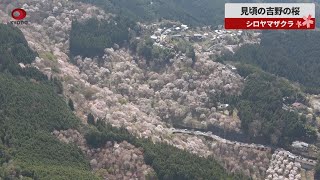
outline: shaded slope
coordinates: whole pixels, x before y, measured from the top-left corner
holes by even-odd
[[[212,25],[216,26],[223,23],[224,13],[224,6],[225,0],[211,1],[213,0],[129,0],[131,1],[123,0],[74,0],[87,3],[91,3],[100,7],[104,9],[108,12],[111,12],[117,14],[122,14],[132,18],[138,21],[151,21],[158,20],[162,18],[179,21],[193,26]]]
[[[75,128],[79,127],[79,121],[69,109],[67,105],[61,97],[56,93],[57,81],[50,81],[40,72],[34,68],[29,68],[21,69],[17,63],[29,63],[34,59],[36,54],[29,48],[25,39],[20,30],[11,26],[4,25],[0,25],[0,32],[1,51],[0,55],[2,58],[0,62],[1,69],[0,74],[0,179],[16,179],[21,176],[36,179],[96,179],[91,173],[89,165],[84,156],[77,147],[59,142],[55,137],[50,134],[54,129],[62,129]]]

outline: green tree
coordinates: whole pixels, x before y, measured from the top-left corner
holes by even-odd
[[[193,63],[194,64],[196,60],[196,56],[194,48],[191,46],[189,46],[186,51],[186,56],[192,59]]]
[[[74,104],[71,98],[69,98],[68,104],[71,110],[74,111],[75,110],[74,105]]]
[[[87,117],[87,123],[93,125],[95,124],[95,118],[94,117],[90,112]]]
[[[55,80],[49,81],[46,75],[45,75],[35,68],[27,67],[22,69],[17,63],[31,63],[37,55],[28,47],[28,43],[20,30],[10,25],[0,24],[0,109],[0,179],[16,179],[23,175],[23,179],[97,179],[90,171],[89,163],[81,152],[77,147],[63,143],[51,134],[55,130],[78,129],[81,123],[70,110],[65,102],[61,97],[57,95],[57,85],[62,85]]]
[[[154,4],[150,5],[150,0],[134,0],[126,1],[104,0],[77,0],[77,1],[94,4],[104,9],[108,12],[115,14],[121,14],[129,17],[136,21],[143,22],[154,22],[158,20],[167,19],[171,20],[178,21],[194,26],[207,26],[209,25],[216,26],[223,23],[223,19],[221,14],[224,14],[224,0],[218,0],[214,1],[210,0],[193,1],[187,0],[168,0],[164,1],[160,0],[155,0],[151,2]]]
[[[316,40],[320,38],[320,32],[316,31],[280,31],[274,32],[267,31],[262,33],[261,38],[261,43],[259,44],[244,45],[232,55],[228,54],[225,55],[220,59],[239,62],[243,64],[248,64],[260,68],[265,71],[276,75],[284,77],[292,81],[297,82],[304,86],[305,92],[317,94],[320,90],[320,63],[318,63],[318,58],[320,54],[320,43]],[[239,71],[240,75],[244,72]],[[241,70],[243,70],[243,66]]]
[[[109,20],[103,20],[101,21],[94,18],[90,19],[84,23],[81,23],[76,20],[72,22],[72,26],[70,34],[70,53],[71,57],[79,55],[86,57],[90,57],[101,56],[104,54],[104,49],[107,48],[113,47],[114,44],[117,44],[121,46],[125,46],[134,36],[130,37],[129,34],[132,34],[137,24],[126,17],[119,15],[118,16]],[[136,35],[139,32],[135,32]]]
[[[150,139],[139,139],[130,134],[125,128],[117,128],[113,127],[109,124],[105,124],[103,121],[99,120],[96,125],[96,127],[89,130],[85,136],[88,144],[95,148],[103,147],[107,141],[114,141],[119,143],[123,141],[126,141],[132,144],[136,147],[142,148],[144,152],[144,161],[153,168],[156,174],[149,174],[145,177],[148,179],[179,179],[183,180],[206,179],[210,178],[211,179],[227,180],[236,179],[248,179],[242,175],[236,174],[227,174],[223,168],[212,158],[202,158],[200,157],[167,144],[159,143],[154,144]]]
[[[314,179],[320,179],[320,167],[319,158],[315,169],[316,170],[314,175]]]
[[[63,94],[63,85],[61,81],[56,78],[53,78],[52,80],[54,87],[56,93],[59,94]]]

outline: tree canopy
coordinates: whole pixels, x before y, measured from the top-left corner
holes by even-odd
[[[0,55],[1,53],[0,62],[0,70],[3,71],[10,71],[14,73],[18,73],[17,67],[18,63],[31,63],[35,58],[37,54],[31,50],[28,46],[28,44],[21,31],[17,28],[11,25],[8,25],[0,24]]]
[[[233,101],[238,109],[242,128],[252,139],[259,138],[259,137],[267,143],[278,145],[289,145],[292,141],[297,139],[312,142],[316,139],[316,131],[314,130],[309,131],[310,127],[306,125],[306,117],[298,115],[298,113],[288,111],[283,109],[283,104],[289,104],[295,102],[304,102],[305,100],[303,95],[298,89],[291,85],[289,81],[283,79],[262,71],[258,68],[243,64],[239,64],[237,67],[240,74],[246,76],[245,86],[241,96],[239,96],[237,100]]]
[[[162,143],[158,143],[154,144],[151,140],[147,139],[138,139],[133,136],[129,133],[123,128],[118,129],[118,128],[113,127],[109,124],[105,124],[102,120],[99,120],[94,128],[88,131],[85,137],[88,144],[95,148],[104,146],[107,141],[114,141],[119,142],[126,141],[138,147],[143,148],[144,152],[144,157],[145,161],[148,165],[152,166],[156,173],[159,180],[177,180],[212,179],[222,180],[235,179],[247,179],[243,176],[238,174],[228,175],[224,169],[212,158],[202,158],[192,154],[186,151],[181,150],[170,145]]]
[[[274,31],[270,32],[266,32],[262,33],[260,45],[243,45],[233,56],[225,57],[226,60],[230,60],[250,64],[259,67],[265,71],[284,77],[292,81],[298,82],[306,87],[307,92],[314,93],[320,93],[320,65],[318,58],[320,54],[320,45],[318,40],[320,37],[320,32],[316,31],[309,31],[305,32],[297,31]]]
[[[122,46],[126,41],[129,42],[129,29],[135,29],[135,23],[129,19],[125,17],[121,16],[117,16],[117,17],[109,21],[105,20],[89,19],[88,21],[81,23],[76,20],[72,22],[72,28],[70,34],[70,55],[75,56],[80,55],[84,57],[89,57],[102,56],[104,53],[104,49],[112,47],[115,44]]]
[[[132,0],[129,1],[125,0],[75,0],[77,1],[94,4],[104,9],[108,12],[112,12],[116,14],[122,14],[132,18],[136,21],[147,21],[147,22],[164,19],[179,21],[183,23],[195,26],[211,25],[215,26],[223,23],[223,19],[224,9],[225,0],[203,0],[199,1],[189,0]]]
[[[20,68],[19,63],[31,63],[35,58],[36,54],[29,48],[25,39],[20,30],[12,26],[0,24],[0,51],[1,56],[0,67],[0,167],[0,179],[18,179],[21,175],[25,178],[38,179],[97,179],[91,172],[89,164],[82,153],[77,147],[63,143],[50,133],[54,130],[61,130],[79,127],[79,121],[68,108],[67,103],[57,94],[58,80],[49,81],[48,78],[35,68]]]

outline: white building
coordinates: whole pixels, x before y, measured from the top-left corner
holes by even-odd
[[[194,34],[193,36],[197,38],[201,38],[204,37],[200,34]]]
[[[181,27],[183,30],[186,30],[190,28],[186,25],[182,24]]]
[[[154,35],[153,35],[149,37],[152,39],[155,40],[159,39],[158,38],[158,37]]]
[[[156,32],[154,33],[159,34],[161,34],[163,30],[164,29],[158,28]]]
[[[171,29],[168,29],[164,31],[164,33],[165,35],[171,33]]]
[[[292,143],[292,147],[301,149],[305,149],[309,147],[309,144],[305,143],[306,142],[295,141]]]
[[[19,63],[19,65],[22,69],[26,67],[23,63]]]

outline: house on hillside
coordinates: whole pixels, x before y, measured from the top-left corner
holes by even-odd
[[[235,71],[238,69],[234,66],[230,64],[227,65],[227,66],[230,70]]]
[[[218,110],[226,110],[229,106],[229,104],[219,104],[218,106]]]
[[[155,35],[153,35],[149,37],[153,40],[157,40],[159,38]]]
[[[301,103],[297,102],[296,102],[292,104],[292,108],[298,110],[304,109],[307,107]]]
[[[197,41],[197,40],[201,40],[205,37],[203,35],[196,33],[197,34],[193,34],[192,40]]]
[[[186,25],[182,24],[181,26],[182,30],[188,30],[190,28]]]
[[[304,142],[296,141],[294,141],[291,146],[293,146],[291,147],[297,150],[303,151],[307,151],[309,146],[310,145]]]
[[[170,34],[172,31],[171,29],[166,29],[168,30],[165,30],[163,34],[166,35]]]
[[[174,34],[176,35],[172,35],[171,38],[173,39],[177,39],[182,37],[182,35],[180,34]]]

